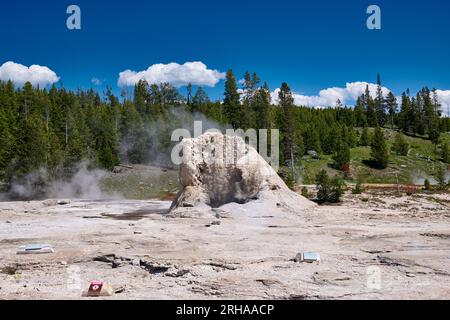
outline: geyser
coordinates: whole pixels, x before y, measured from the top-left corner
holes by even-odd
[[[181,143],[182,161],[180,168],[180,192],[172,205],[172,209],[176,208],[208,206],[214,208],[230,203],[243,204],[257,199],[274,200],[273,203],[279,206],[287,200],[293,200],[302,208],[313,206],[312,202],[291,191],[273,169],[258,153],[254,148],[250,146],[239,136],[231,136],[220,133],[206,133],[196,138],[184,139]]]

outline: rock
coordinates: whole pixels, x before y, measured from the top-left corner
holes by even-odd
[[[101,255],[93,258],[93,261],[109,263],[112,263],[115,259],[116,261],[116,255],[114,254],[108,254],[104,255]]]
[[[140,266],[140,259],[136,259],[138,258],[132,260],[132,265],[135,266]]]
[[[314,159],[320,159],[320,157],[318,153],[314,150],[310,150],[306,152],[308,153],[307,154],[313,158]]]
[[[115,174],[119,174],[123,172],[124,171],[123,168],[119,167],[115,166],[117,167],[114,167],[112,172]]]
[[[191,272],[187,269],[179,269],[181,270],[176,269],[175,270],[167,272],[164,275],[168,277],[175,277],[173,278],[181,277]]]
[[[265,286],[269,287],[277,285],[281,285],[281,282],[275,279],[257,279],[256,282],[260,282],[261,283]]]
[[[209,264],[210,266],[222,269],[231,270],[236,270],[237,268],[236,266],[228,264],[221,262],[210,262]]]
[[[120,287],[115,289],[114,292],[116,294],[123,293],[125,291],[125,287],[123,286]]]
[[[289,206],[288,202],[298,209],[303,209],[314,206],[312,202],[290,190],[269,164],[262,158],[254,148],[246,144],[242,137],[224,135],[220,133],[206,133],[197,138],[185,139],[181,142],[183,160],[180,166],[180,191],[172,205],[171,211],[180,208],[196,207],[217,208],[229,203],[244,204],[259,199],[269,200],[274,198],[280,201],[274,201]]]
[[[12,265],[6,266],[0,269],[0,273],[2,273],[13,276],[14,275],[18,274],[19,268],[20,267],[16,264],[17,265]]]
[[[44,201],[41,203],[45,206],[55,206],[59,203],[58,202],[57,200],[49,199]]]
[[[159,263],[147,260],[140,259],[140,266],[151,274],[161,274],[167,272],[170,268],[169,266],[163,265]]]
[[[112,267],[113,269],[118,268],[123,265],[124,261],[121,259],[114,259],[112,262]]]

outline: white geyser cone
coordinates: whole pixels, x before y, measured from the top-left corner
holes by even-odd
[[[254,201],[263,202],[269,207],[284,208],[295,211],[300,211],[314,206],[314,203],[291,191],[273,169],[258,153],[253,147],[248,145],[241,137],[225,135],[220,133],[206,133],[196,138],[185,139],[181,142],[183,162],[180,166],[180,191],[171,209],[193,207],[197,208],[204,207],[218,208],[228,204],[246,204]]]

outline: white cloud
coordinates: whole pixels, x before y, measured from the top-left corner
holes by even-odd
[[[37,85],[44,86],[53,84],[59,81],[60,78],[56,75],[56,73],[47,67],[38,65],[32,65],[29,67],[10,61],[0,66],[0,80],[7,81],[11,80],[18,85],[22,85],[27,82],[29,82],[35,86]]]
[[[338,98],[342,103],[344,105],[354,105],[355,100],[365,92],[367,84],[369,86],[369,90],[372,97],[376,96],[377,85],[372,83],[362,82],[350,82],[352,83],[347,83],[345,88],[338,87],[334,87],[321,90],[317,96],[310,96],[294,93],[293,92],[294,104],[298,106],[302,106],[319,108],[330,107],[334,107]],[[450,110],[450,90],[436,90],[443,114],[446,115]],[[272,101],[276,104],[278,103],[278,94],[281,89],[277,88],[271,94]],[[382,87],[383,96],[386,96],[390,91],[387,87]],[[397,99],[399,106],[401,102],[401,96],[397,96]]]
[[[443,115],[449,116],[450,106],[450,90],[436,90],[436,91],[438,98],[439,101],[441,105],[441,110],[443,111]]]
[[[92,83],[97,86],[101,85],[102,83],[103,82],[99,79],[95,77],[91,79],[91,83]]]
[[[150,84],[157,84],[167,82],[176,87],[181,87],[189,84],[213,87],[221,80],[225,78],[225,74],[216,70],[208,69],[204,63],[200,62],[186,62],[185,64],[181,65],[177,63],[161,64],[155,64],[151,66],[146,70],[138,72],[129,70],[119,73],[118,85],[122,87],[135,85],[139,80],[145,80]]]
[[[351,83],[347,83],[346,86],[346,90],[352,99],[355,100],[365,92],[367,85],[369,86],[370,95],[376,98],[377,84],[370,83],[364,82],[353,82]],[[382,92],[385,97],[390,91],[387,87],[382,87]]]
[[[294,104],[298,106],[317,107],[326,107],[335,106],[338,99],[340,100],[342,104],[350,104],[365,92],[367,86],[369,86],[369,90],[372,97],[375,97],[377,88],[376,84],[364,82],[354,82],[350,83],[347,83],[345,88],[339,87],[333,87],[321,90],[318,95],[309,96],[295,93],[293,92]],[[278,103],[278,94],[280,89],[278,88],[271,93],[272,100],[274,103]],[[391,91],[386,87],[382,87],[382,91],[385,96]]]

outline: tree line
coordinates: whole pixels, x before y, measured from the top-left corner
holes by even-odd
[[[115,96],[109,87],[102,95],[93,90],[70,91],[62,87],[40,88],[27,83],[20,87],[11,82],[0,82],[0,182],[7,183],[14,179],[24,177],[34,171],[44,169],[46,179],[67,177],[74,173],[80,161],[87,160],[93,166],[110,170],[123,161],[131,164],[152,162],[154,152],[170,152],[170,128],[174,128],[182,122],[173,111],[179,110],[195,115],[202,115],[220,125],[228,125],[236,129],[267,129],[276,128],[280,130],[280,159],[285,167],[293,169],[307,152],[333,155],[337,168],[346,171],[350,161],[349,149],[358,145],[372,145],[374,161],[381,167],[386,166],[384,139],[381,127],[388,127],[397,129],[405,134],[426,136],[438,147],[441,132],[450,132],[450,119],[441,117],[439,104],[435,90],[422,89],[414,97],[406,90],[399,102],[391,92],[384,97],[379,76],[378,87],[375,97],[370,94],[369,87],[357,100],[354,108],[342,106],[339,100],[334,107],[319,109],[295,106],[292,91],[287,83],[282,84],[279,91],[277,106],[271,100],[270,87],[255,73],[246,72],[242,81],[238,81],[230,69],[225,78],[223,101],[212,101],[201,86],[195,87],[188,85],[184,94],[168,83],[150,84],[142,80],[135,85],[132,98],[124,94],[120,97]],[[375,128],[373,140],[369,135],[369,127]],[[169,123],[173,126],[161,125]]]

